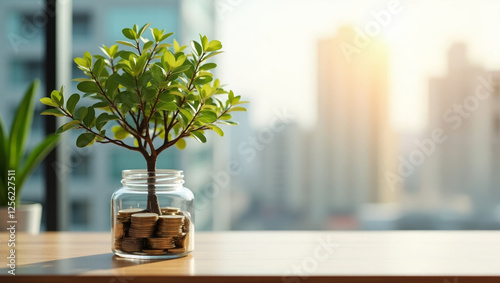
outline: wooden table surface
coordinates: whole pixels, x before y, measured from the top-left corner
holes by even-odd
[[[398,231],[376,232],[275,232],[228,232],[196,233],[195,253],[181,259],[154,261],[122,259],[113,255],[110,250],[110,233],[87,233],[53,232],[33,236],[16,234],[16,276],[8,275],[6,265],[8,233],[0,233],[2,239],[0,248],[2,261],[0,272],[0,282],[115,282],[119,283],[132,282],[242,282],[428,282],[451,283],[478,282],[500,282],[500,231]]]

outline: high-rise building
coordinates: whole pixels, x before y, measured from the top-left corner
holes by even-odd
[[[471,62],[467,55],[466,45],[462,43],[453,44],[448,53],[448,65],[444,76],[430,79],[429,88],[429,130],[439,128],[443,130],[447,136],[446,141],[437,146],[435,155],[430,159],[429,170],[424,173],[424,185],[432,185],[438,190],[441,199],[440,209],[445,209],[466,216],[471,213],[488,216],[499,200],[498,188],[500,184],[497,171],[500,165],[500,93],[498,87],[500,80],[500,73],[496,71],[491,71]],[[423,186],[422,194],[430,193]],[[428,195],[422,199],[429,199]]]
[[[336,36],[320,41],[318,47],[318,122],[313,134],[315,144],[312,148],[312,163],[310,167],[312,194],[310,202],[312,220],[321,215],[351,215],[363,204],[373,202],[377,203],[394,201],[397,197],[399,188],[392,188],[384,176],[386,172],[396,172],[397,164],[397,150],[396,139],[389,120],[388,63],[387,50],[383,43],[371,38],[363,38],[364,46],[359,46],[359,35],[352,27],[342,27]]]

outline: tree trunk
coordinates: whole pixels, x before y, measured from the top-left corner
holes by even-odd
[[[157,156],[152,156],[147,159],[148,182],[148,188],[147,207],[147,211],[161,215],[160,204],[159,206],[158,198],[156,193],[155,178],[156,166]]]

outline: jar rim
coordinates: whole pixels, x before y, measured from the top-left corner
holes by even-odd
[[[146,169],[130,169],[128,170],[122,170],[122,181],[121,181],[123,185],[144,186],[152,185],[169,186],[176,186],[181,185],[185,182],[183,179],[184,175],[182,170],[166,169],[157,169],[154,171],[149,171]]]

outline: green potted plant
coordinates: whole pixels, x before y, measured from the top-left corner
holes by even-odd
[[[25,151],[31,129],[34,110],[34,99],[40,82],[36,79],[29,87],[16,111],[9,133],[5,127],[1,115],[0,118],[0,172],[3,172],[0,176],[0,229],[3,231],[11,225],[8,220],[18,221],[15,225],[17,231],[23,231],[31,233],[38,233],[40,228],[41,214],[41,205],[37,203],[21,203],[21,189],[31,173],[36,167],[52,150],[56,145],[59,138],[55,135],[50,135],[37,145],[28,153]]]
[[[181,45],[174,39],[171,44],[164,41],[174,33],[167,33],[156,28],[150,28],[151,39],[146,39],[145,33],[151,24],[146,24],[140,28],[136,25],[121,30],[127,40],[116,41],[126,49],[120,49],[118,45],[102,46],[103,55],[92,55],[86,51],[83,57],[73,59],[79,68],[83,71],[85,77],[78,80],[77,88],[84,94],[73,94],[66,99],[61,91],[53,91],[50,98],[43,98],[41,102],[54,108],[41,113],[65,117],[70,119],[57,130],[57,134],[74,128],[82,131],[76,141],[77,147],[86,147],[96,142],[113,144],[141,154],[146,161],[147,185],[147,197],[145,211],[160,216],[169,210],[162,211],[157,194],[157,174],[156,163],[159,155],[168,148],[176,145],[180,150],[186,147],[186,138],[193,138],[202,143],[207,142],[206,131],[213,131],[223,137],[223,131],[218,125],[237,125],[231,119],[231,112],[247,110],[240,105],[247,103],[230,91],[225,90],[218,79],[214,79],[212,71],[218,65],[208,60],[221,53],[222,44],[216,40],[209,41],[207,37],[200,35],[200,41],[192,41],[190,54],[185,53],[187,46]],[[96,102],[87,107],[78,104],[82,97],[92,99]],[[130,215],[123,211],[124,220],[130,220]],[[224,102],[220,96],[227,96]],[[172,172],[168,171],[166,174],[170,176]],[[110,129],[109,124],[115,124]]]

